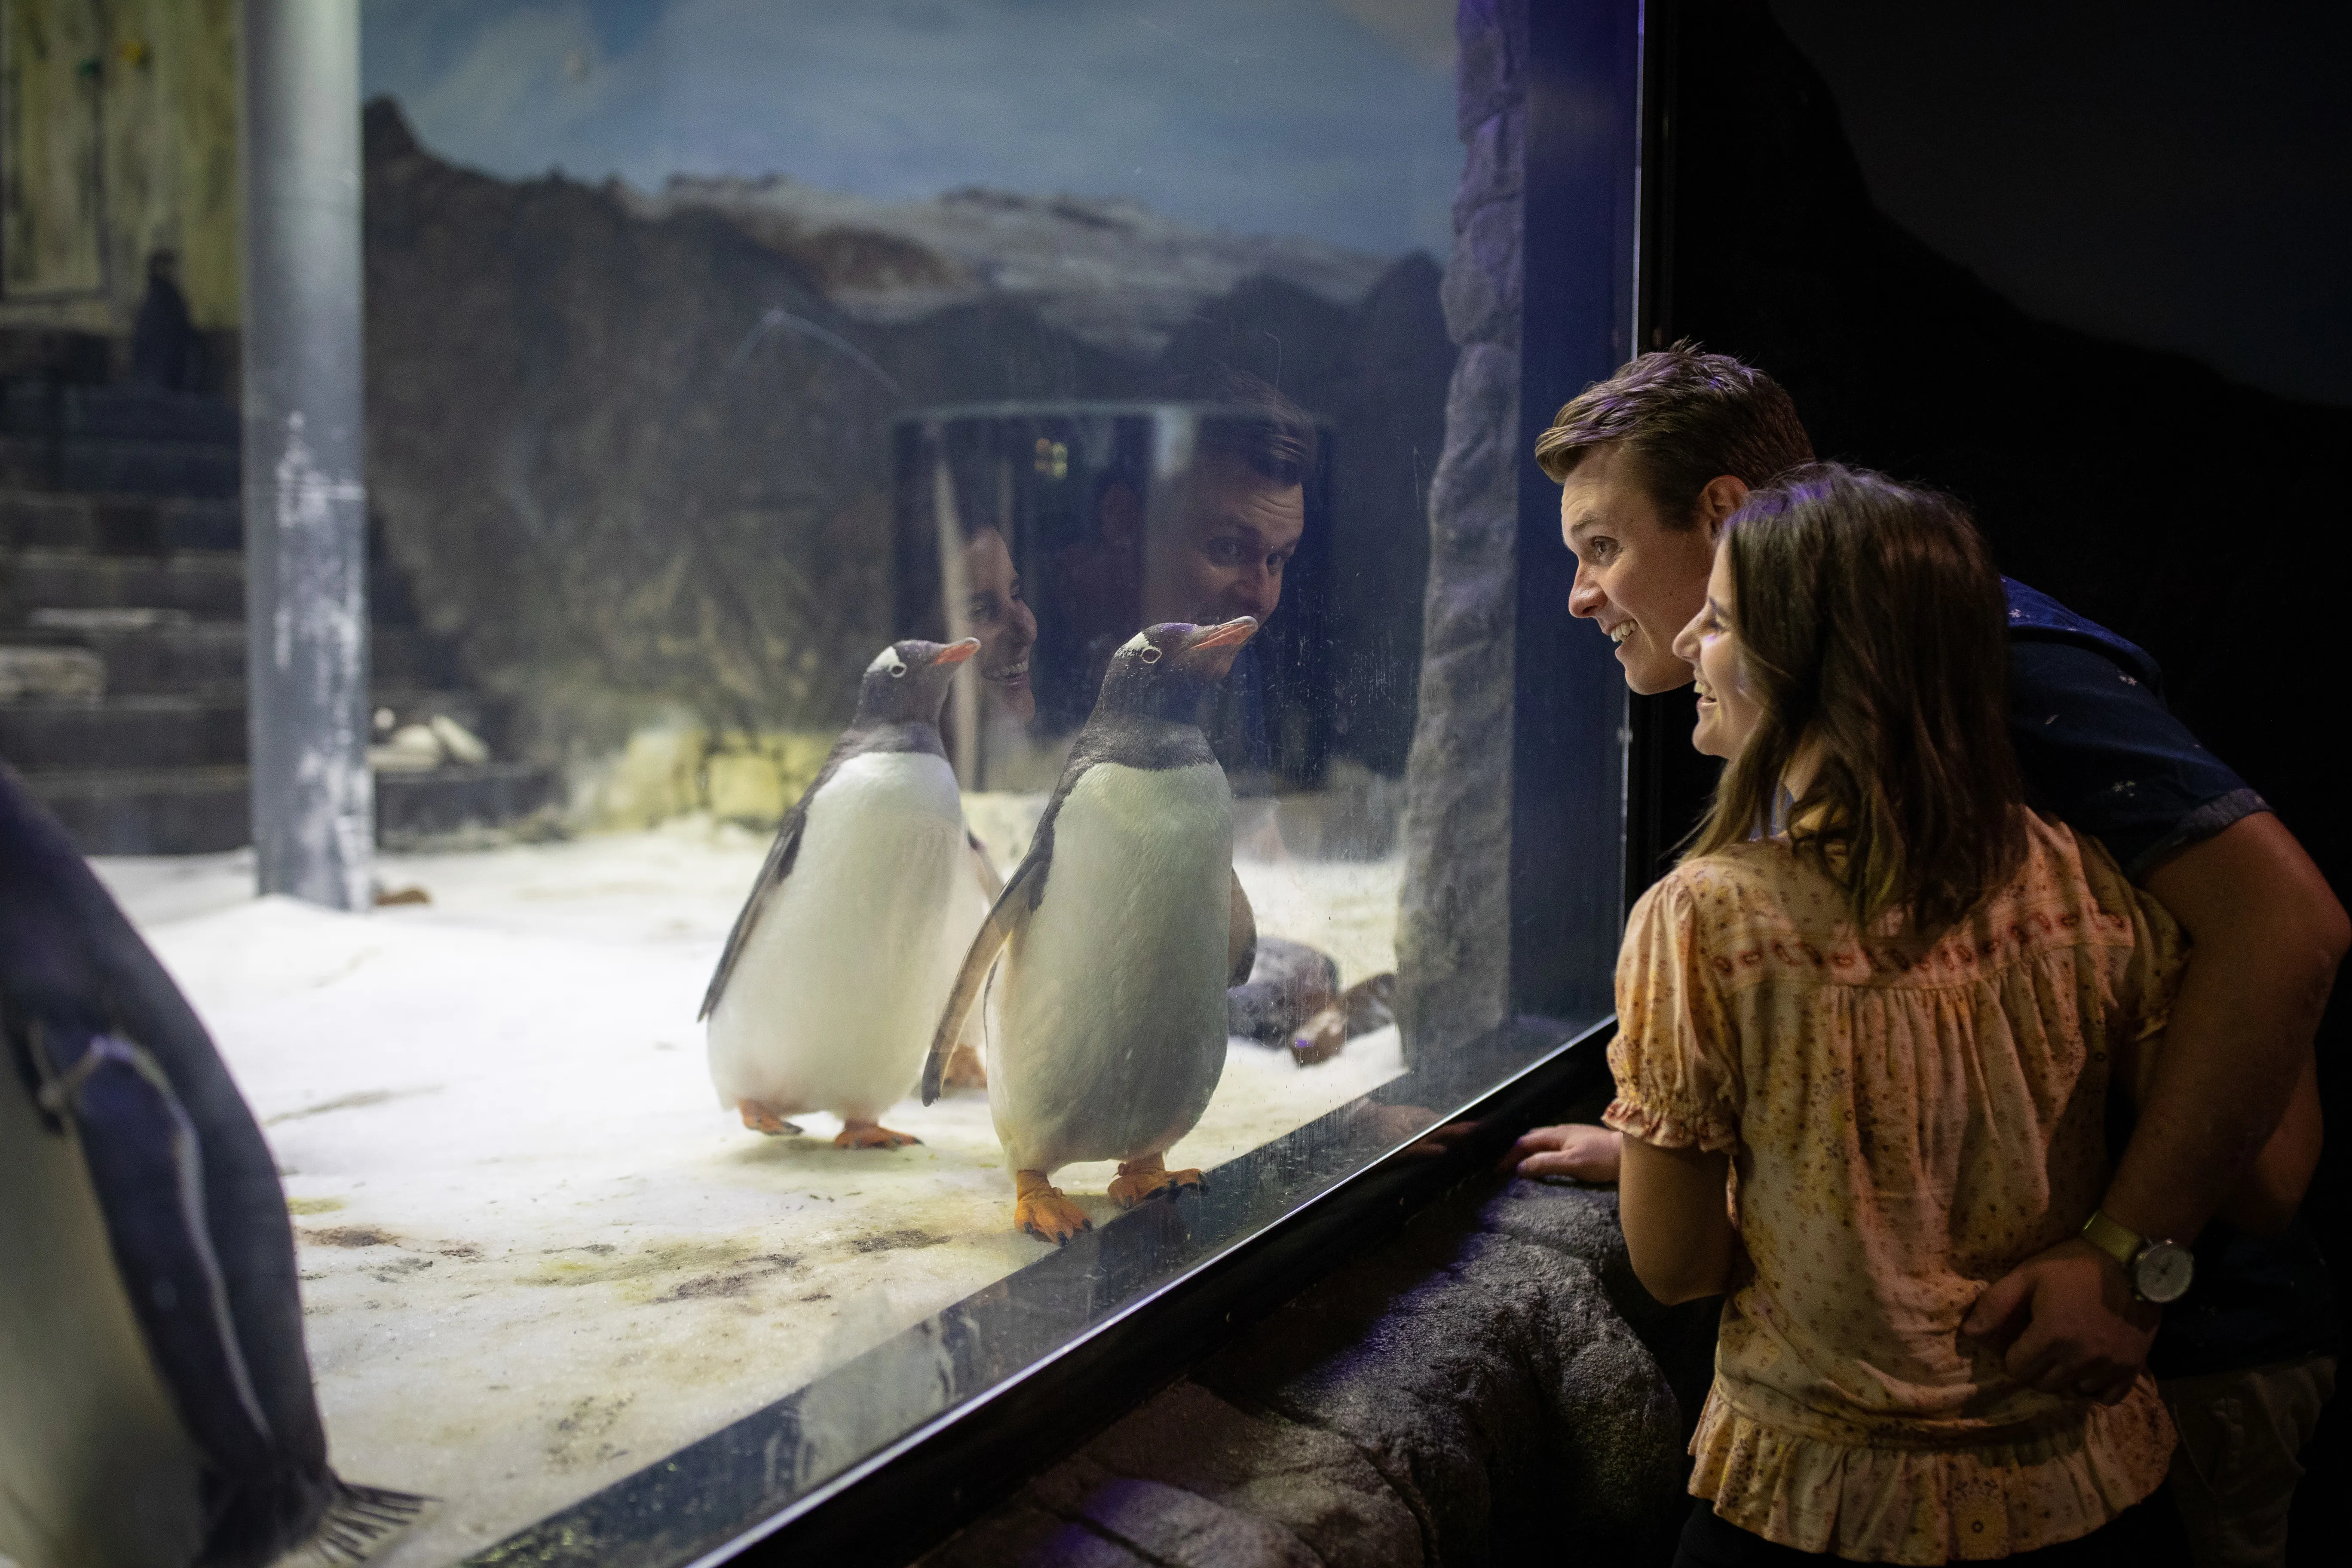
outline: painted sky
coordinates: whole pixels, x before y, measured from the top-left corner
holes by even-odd
[[[1463,156],[1454,131],[1452,0],[364,0],[362,70],[365,91],[397,98],[426,146],[450,159],[507,177],[538,176],[552,167],[592,181],[614,174],[650,191],[676,174],[784,176],[879,198],[922,198],[963,186],[1131,199],[1181,220],[1240,232],[1303,235],[1384,255],[1419,248],[1443,258],[1450,242],[1448,206]]]

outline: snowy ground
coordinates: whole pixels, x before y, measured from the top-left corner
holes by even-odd
[[[439,1504],[379,1561],[409,1568],[459,1558],[799,1386],[818,1372],[1042,1255],[1045,1245],[1010,1230],[1010,1187],[981,1093],[897,1107],[887,1121],[925,1142],[897,1152],[833,1151],[830,1118],[803,1117],[809,1137],[770,1141],[747,1132],[713,1101],[694,1015],[717,952],[766,847],[753,835],[689,818],[649,832],[473,852],[384,857],[379,873],[387,888],[423,887],[433,902],[349,916],[252,895],[246,855],[97,863],[206,1021],[272,1141],[296,1218],[314,1365],[340,1470],[349,1478],[435,1495]],[[1300,1070],[1283,1054],[1236,1042],[1214,1101],[1171,1162],[1212,1166],[1363,1093],[1402,1070],[1393,1029],[1354,1041],[1338,1060]],[[1332,951],[1348,982],[1391,967],[1397,864],[1242,861],[1261,928]],[[974,823],[1008,862],[1034,816],[1034,801],[979,797]],[[1069,1168],[1057,1180],[1103,1221],[1108,1165]]]

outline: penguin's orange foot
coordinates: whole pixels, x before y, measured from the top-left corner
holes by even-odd
[[[954,1047],[943,1074],[942,1084],[947,1089],[985,1089],[988,1079],[982,1060],[978,1051],[969,1044],[959,1044]]]
[[[895,1149],[906,1145],[919,1144],[921,1141],[913,1135],[885,1128],[875,1122],[845,1119],[844,1128],[834,1140],[835,1149]]]
[[[1202,1173],[1195,1167],[1174,1171],[1165,1170],[1160,1155],[1149,1155],[1139,1160],[1119,1164],[1118,1174],[1108,1187],[1108,1195],[1123,1208],[1132,1208],[1150,1198],[1162,1196],[1174,1197],[1186,1189],[1204,1192],[1206,1184]]]
[[[749,1129],[769,1136],[798,1135],[803,1131],[801,1127],[778,1116],[772,1111],[755,1101],[747,1100],[739,1102],[739,1110],[744,1125]]]
[[[1015,1222],[1017,1228],[1058,1246],[1066,1246],[1072,1237],[1092,1228],[1090,1220],[1076,1204],[1050,1184],[1043,1171],[1023,1171],[1016,1173]]]

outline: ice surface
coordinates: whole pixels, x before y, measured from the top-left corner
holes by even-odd
[[[378,1561],[405,1567],[455,1561],[794,1389],[814,1374],[1045,1254],[1046,1245],[1010,1230],[1011,1190],[981,1092],[899,1105],[885,1120],[925,1141],[901,1152],[835,1152],[830,1117],[801,1117],[804,1138],[763,1140],[714,1106],[695,1013],[718,952],[766,848],[761,837],[688,818],[648,832],[458,853],[383,856],[378,874],[387,888],[423,887],[433,901],[353,916],[252,895],[249,855],[95,863],[208,1024],[272,1142],[295,1215],[312,1358],[339,1470],[350,1479],[433,1494],[438,1504]],[[1238,1040],[1209,1111],[1170,1162],[1212,1166],[1362,1094],[1402,1070],[1393,1029],[1313,1068]],[[1398,864],[1244,860],[1239,868],[1263,931],[1315,943],[1339,959],[1344,982],[1391,966]],[[1070,1167],[1056,1178],[1102,1224],[1108,1164]],[[997,804],[991,820],[1019,822],[1024,805]],[[1018,845],[991,841],[1008,866]]]

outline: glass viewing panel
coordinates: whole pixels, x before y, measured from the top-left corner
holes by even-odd
[[[366,3],[370,482],[377,595],[417,629],[378,638],[379,768],[430,767],[471,745],[563,785],[524,831],[389,847],[380,874],[394,902],[365,920],[232,897],[234,862],[115,863],[106,872],[204,1015],[272,1141],[296,1219],[310,1352],[340,1473],[437,1500],[381,1561],[424,1568],[507,1547],[509,1560],[680,1561],[725,1541],[1385,1152],[1530,1058],[1534,1047],[1409,1069],[1391,1006],[1433,473],[1454,355],[1437,300],[1456,173],[1451,0],[1202,0],[1176,5]],[[451,661],[432,673],[397,666],[428,641]]]

